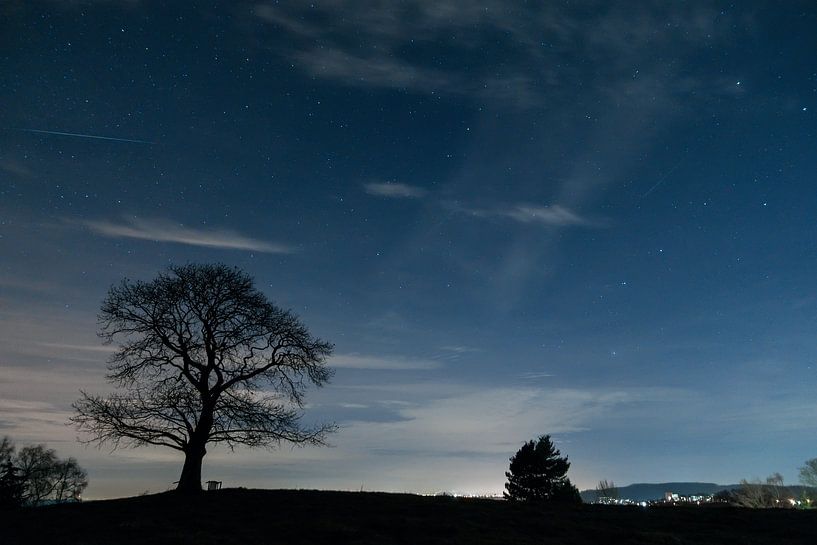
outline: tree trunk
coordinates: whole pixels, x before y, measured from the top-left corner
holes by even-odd
[[[179,482],[176,490],[183,493],[198,493],[202,491],[201,478],[202,461],[206,453],[206,447],[213,424],[214,413],[212,404],[204,402],[197,426],[184,450],[185,454],[185,460]]]
[[[205,445],[194,445],[190,444],[185,451],[185,459],[180,478],[176,490],[185,493],[196,493],[202,491],[201,480],[201,473],[203,457],[206,453]]]

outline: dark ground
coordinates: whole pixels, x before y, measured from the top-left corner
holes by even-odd
[[[118,544],[307,544],[413,544],[557,544],[817,544],[817,511],[779,510],[752,510],[724,507],[675,507],[641,508],[587,505],[571,508],[547,508],[510,504],[503,501],[425,497],[402,494],[228,489],[190,498],[177,497],[172,493],[113,500],[0,512],[0,541],[3,545]]]

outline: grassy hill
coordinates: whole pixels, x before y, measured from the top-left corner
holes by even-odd
[[[310,491],[228,489],[185,499],[169,493],[131,498],[0,512],[0,542],[7,545],[70,544],[96,545],[209,544],[413,544],[592,544],[603,543],[646,544],[812,544],[817,542],[817,511],[773,510],[747,510],[725,507],[687,508],[683,507],[637,508],[587,505],[571,508],[545,508],[512,504],[502,501],[427,497],[401,494]]]

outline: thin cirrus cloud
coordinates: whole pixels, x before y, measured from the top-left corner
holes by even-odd
[[[459,354],[481,352],[481,349],[473,347],[461,345],[446,345],[444,346],[440,346],[440,350],[451,352]]]
[[[47,282],[26,278],[18,278],[7,276],[0,276],[0,287],[16,290],[20,290],[34,292],[44,292],[53,291],[58,287],[53,284]]]
[[[33,172],[24,164],[18,161],[8,159],[0,161],[0,170],[20,178],[28,178],[33,177]]]
[[[96,233],[107,237],[118,238],[128,238],[157,241],[231,250],[245,250],[266,253],[277,253],[281,254],[292,253],[293,249],[285,245],[248,237],[232,230],[226,229],[203,229],[186,227],[166,220],[158,219],[129,218],[120,223],[116,223],[108,221],[84,221],[80,223]]]
[[[524,380],[535,380],[545,378],[549,378],[554,376],[553,374],[545,372],[539,372],[533,371],[535,372],[528,372],[520,374],[519,377]]]
[[[591,222],[572,211],[559,205],[543,206],[520,204],[499,213],[521,223],[527,223],[540,224],[554,226],[576,226],[587,225]]]
[[[28,440],[46,438],[50,442],[70,440],[72,432],[66,428],[65,424],[71,415],[70,411],[62,409],[51,403],[38,401],[25,400],[3,397],[0,393],[0,412],[3,416],[0,420],[0,429],[11,431],[17,439]]]
[[[42,343],[36,343],[44,347],[75,352],[80,352],[111,353],[117,351],[117,347],[109,345],[86,345],[76,344],[40,342]]]
[[[662,45],[680,51],[691,51],[715,39],[728,39],[730,25],[723,19],[735,17],[702,2],[693,6],[662,2],[645,3],[638,21],[634,21],[625,4],[604,3],[589,11],[579,6],[539,2],[525,10],[508,10],[505,1],[497,0],[469,3],[456,0],[408,0],[400,4],[339,0],[317,4],[265,2],[256,3],[253,11],[259,21],[274,26],[288,37],[286,46],[276,49],[280,55],[307,74],[355,87],[389,88],[438,96],[446,94],[533,108],[557,94],[570,101],[564,82],[575,77],[572,55],[576,43],[590,44],[581,61],[591,60],[600,68],[593,77],[602,94],[620,101],[622,86],[632,89],[633,80],[629,68],[640,59],[640,75],[661,75],[659,94],[678,93],[686,85],[703,86],[705,79],[689,78],[689,74],[668,70],[665,63],[644,64],[644,56]],[[416,48],[432,42],[448,58],[459,56],[471,62],[451,63],[443,69],[437,63],[424,61],[416,54]],[[485,58],[484,49],[499,50],[504,46],[514,54],[500,57],[502,62]],[[648,79],[635,82],[640,94],[656,91]],[[652,29],[664,25],[668,29],[658,37]],[[348,41],[347,36],[358,36],[358,41]],[[369,44],[363,52],[357,43]],[[529,77],[534,66],[537,78]]]
[[[510,219],[518,223],[554,227],[589,227],[595,225],[592,221],[582,216],[566,207],[556,204],[548,206],[524,203],[511,206],[498,206],[491,208],[471,208],[460,206],[450,206],[455,210],[477,218],[487,218],[496,217]]]
[[[416,186],[395,182],[384,182],[382,183],[368,183],[363,185],[366,192],[371,195],[390,198],[423,198],[427,193],[425,189]]]
[[[425,399],[414,399],[414,403],[397,409],[400,419],[381,423],[365,423],[376,431],[365,438],[361,435],[366,431],[354,426],[344,431],[345,439],[360,444],[366,444],[370,437],[377,437],[379,443],[392,445],[395,450],[440,455],[465,452],[475,454],[501,454],[522,438],[534,436],[544,429],[557,434],[568,434],[592,429],[614,413],[634,406],[655,405],[660,403],[659,394],[670,396],[672,391],[652,388],[597,390],[553,388],[453,385],[450,392],[445,392],[446,385],[441,385],[435,395]],[[398,389],[405,395],[425,386],[407,385]],[[358,402],[368,403],[368,395],[375,394],[361,391]]]
[[[389,356],[380,357],[356,354],[339,354],[332,357],[328,362],[331,367],[351,369],[394,370],[426,370],[438,368],[440,364],[434,361],[422,359],[413,359],[401,357]]]
[[[489,14],[502,12],[502,6],[476,7],[444,1],[413,0],[397,7],[365,5],[342,1],[305,10],[301,6],[261,3],[255,6],[255,14],[260,20],[278,27],[290,35],[289,48],[281,48],[281,54],[310,75],[338,81],[349,86],[391,88],[430,94],[444,94],[492,98],[496,96],[502,99],[525,104],[533,103],[530,78],[518,68],[475,71],[444,70],[405,56],[402,52],[407,44],[413,44],[418,35],[432,41],[439,37],[478,29],[461,42],[472,45],[481,42],[474,34],[484,29],[500,28],[506,30],[514,27],[512,21],[495,21]],[[346,43],[342,36],[364,36],[367,43],[374,44],[364,55]],[[338,23],[329,28],[319,22],[325,17]]]

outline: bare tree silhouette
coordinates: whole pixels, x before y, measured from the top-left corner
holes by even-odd
[[[778,473],[774,473],[765,479],[765,483],[757,479],[750,481],[744,479],[740,481],[740,488],[734,491],[734,500],[737,505],[745,507],[756,508],[785,507],[790,505],[785,500],[793,496],[788,489],[784,487],[782,474]]]
[[[597,501],[606,502],[614,501],[620,498],[618,489],[613,481],[608,481],[605,479],[600,481],[599,481],[595,489],[597,497]]]
[[[111,443],[113,447],[155,445],[183,451],[185,458],[177,490],[189,492],[200,491],[202,462],[208,443],[226,443],[231,448],[237,445],[274,447],[283,441],[299,444],[324,444],[325,435],[336,428],[330,424],[304,429],[299,420],[307,385],[325,385],[332,373],[325,363],[333,348],[331,344],[313,337],[295,315],[276,306],[254,287],[252,278],[240,269],[219,265],[191,265],[173,267],[150,282],[125,280],[110,289],[99,314],[100,336],[107,342],[120,344],[108,363],[108,379],[124,391],[104,397],[84,393],[74,405],[77,414],[71,420],[98,444]]]
[[[79,501],[82,493],[88,485],[87,473],[78,464],[74,457],[63,460],[57,457],[56,451],[41,444],[24,447],[17,452],[13,443],[8,437],[4,437],[0,443],[0,507],[12,507],[20,505],[40,505],[47,501],[61,502],[70,500]]]

